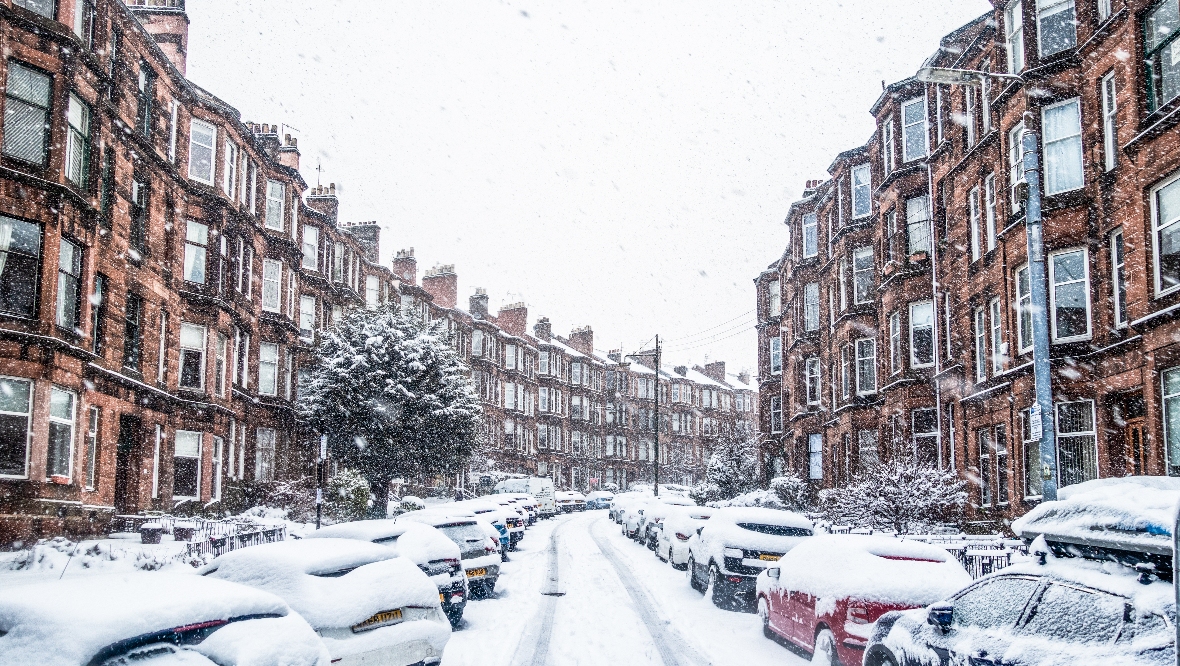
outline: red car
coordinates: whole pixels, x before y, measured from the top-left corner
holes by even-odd
[[[886,612],[922,607],[948,597],[971,582],[971,578],[955,558],[942,548],[924,543],[879,536],[843,535],[821,535],[804,540],[781,558],[778,566],[759,575],[757,586],[758,610],[766,637],[780,637],[818,657],[812,662],[851,665],[860,664],[875,621]]]

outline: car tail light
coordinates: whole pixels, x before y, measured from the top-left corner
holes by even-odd
[[[739,583],[743,581],[742,577],[738,576],[729,576],[728,579],[731,583]]]
[[[685,534],[678,532],[675,535],[678,539],[682,541],[686,541],[690,539],[690,535]]]
[[[856,624],[868,624],[870,623],[868,610],[862,607],[854,606],[848,608],[848,616],[850,621]]]

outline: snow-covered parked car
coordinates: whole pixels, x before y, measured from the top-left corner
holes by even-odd
[[[25,584],[8,584],[0,590],[0,660],[1,664],[52,666],[139,664],[179,664],[235,666],[328,666],[330,655],[309,624],[276,595],[233,583],[180,574],[138,572],[129,574],[105,574]]]
[[[629,505],[637,501],[642,501],[652,497],[651,493],[631,492],[617,494],[612,500],[610,504],[609,517],[618,524],[622,523],[624,514]]]
[[[813,534],[813,524],[806,517],[793,512],[766,508],[728,507],[716,510],[708,521],[689,540],[688,578],[691,586],[702,593],[711,589],[712,602],[719,607],[732,608],[753,607],[755,598],[756,576],[774,565],[787,552]]]
[[[482,503],[459,502],[461,503],[445,504],[435,509],[432,513],[447,516],[476,518],[483,523],[492,527],[495,534],[491,535],[500,542],[501,561],[508,561],[508,553],[510,542],[510,534],[507,524],[507,512],[494,503]]]
[[[586,504],[586,509],[591,510],[608,509],[614,497],[613,493],[605,491],[594,491],[587,495]]]
[[[760,574],[757,580],[758,609],[765,635],[780,637],[813,654],[812,664],[860,664],[875,622],[885,612],[922,607],[951,595],[972,581],[958,561],[944,548],[924,543],[879,536],[843,535],[819,535],[804,540],[785,554],[777,565]]]
[[[687,566],[689,553],[688,542],[712,515],[715,509],[708,507],[693,506],[674,507],[664,519],[658,532],[657,556],[671,564],[674,568],[684,570]]]
[[[450,622],[442,610],[436,586],[410,559],[398,556],[391,548],[352,539],[321,538],[279,542],[248,547],[223,554],[197,572],[206,577],[235,582],[272,593],[282,598],[316,630],[331,656],[333,664],[361,664],[380,663],[398,666],[439,663],[451,632]]]
[[[584,511],[586,507],[586,497],[582,492],[574,491],[569,494],[573,502],[572,511]]]
[[[527,518],[527,512],[514,501],[505,495],[493,494],[474,500],[469,500],[455,503],[455,506],[466,508],[479,512],[481,510],[494,509],[499,511],[499,516],[509,532],[509,550],[515,550],[516,546],[524,537]],[[440,509],[447,510],[452,505],[441,505]]]
[[[517,505],[526,510],[527,514],[527,519],[526,526],[533,526],[539,516],[540,508],[540,502],[532,496],[527,494],[509,493],[499,493],[514,501]]]
[[[689,498],[677,495],[662,495],[647,502],[642,516],[639,521],[639,533],[635,538],[645,544],[652,552],[656,551],[663,520],[676,507],[695,506],[696,502]]]
[[[574,502],[573,493],[566,491],[557,491],[554,495],[557,512],[562,513],[571,513],[574,509]]]
[[[556,511],[554,503],[554,485],[552,479],[547,477],[526,477],[528,478],[507,479],[496,484],[493,490],[494,494],[504,493],[513,494],[524,493],[536,499],[540,516],[544,518],[552,517]]]
[[[488,529],[478,516],[463,516],[436,511],[406,513],[401,519],[419,521],[436,528],[459,547],[462,565],[473,598],[481,598],[492,594],[500,574],[501,552],[494,546]]]
[[[1180,479],[1165,477],[1128,477],[1097,480],[1060,488],[1058,501],[1044,502],[1013,523],[1015,534],[1028,541],[1030,556],[981,579],[945,600],[922,609],[884,614],[878,621],[865,654],[864,666],[901,666],[932,663],[968,663],[984,666],[1064,666],[1068,664],[1170,665],[1175,663],[1175,601],[1171,582],[1155,576],[1171,577],[1171,534],[1175,508],[1180,497]]]
[[[421,522],[391,519],[378,519],[348,522],[326,527],[308,534],[304,538],[338,538],[355,539],[393,548],[397,555],[408,558],[424,572],[437,587],[442,607],[453,627],[458,626],[462,618],[468,595],[468,586],[461,560],[461,551],[457,544],[436,528]]]

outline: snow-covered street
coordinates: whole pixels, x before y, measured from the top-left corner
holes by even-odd
[[[622,536],[618,525],[608,519],[606,511],[591,511],[538,522],[506,563],[494,597],[469,603],[462,625],[453,635],[444,657],[443,666],[558,665],[591,663],[740,666],[804,663],[806,658],[763,636],[757,615],[719,610],[687,584],[686,574],[657,559],[648,549]]]

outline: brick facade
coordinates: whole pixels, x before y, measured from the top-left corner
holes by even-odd
[[[755,280],[759,304],[760,420],[764,457],[825,487],[842,485],[865,460],[902,450],[956,471],[970,483],[971,519],[990,524],[1025,512],[1040,499],[1035,444],[1027,447],[1023,414],[1034,397],[1025,272],[1026,240],[1018,185],[1023,173],[1010,165],[1021,121],[1040,136],[1044,163],[1044,232],[1049,278],[1053,395],[1057,406],[1059,478],[1062,485],[1097,477],[1180,472],[1180,446],[1180,403],[1169,396],[1180,388],[1176,276],[1171,184],[1179,173],[1180,82],[1169,57],[1174,31],[1147,42],[1147,21],[1167,2],[1078,0],[1038,12],[1035,2],[995,2],[995,10],[944,37],[938,51],[923,65],[1019,74],[1022,80],[990,78],[987,87],[923,84],[913,77],[887,86],[870,110],[878,129],[865,145],[838,155],[824,181],[812,181],[788,213],[789,242],[782,256]],[[818,395],[808,395],[808,360],[820,376]],[[860,377],[856,369],[870,365],[875,371]]]

